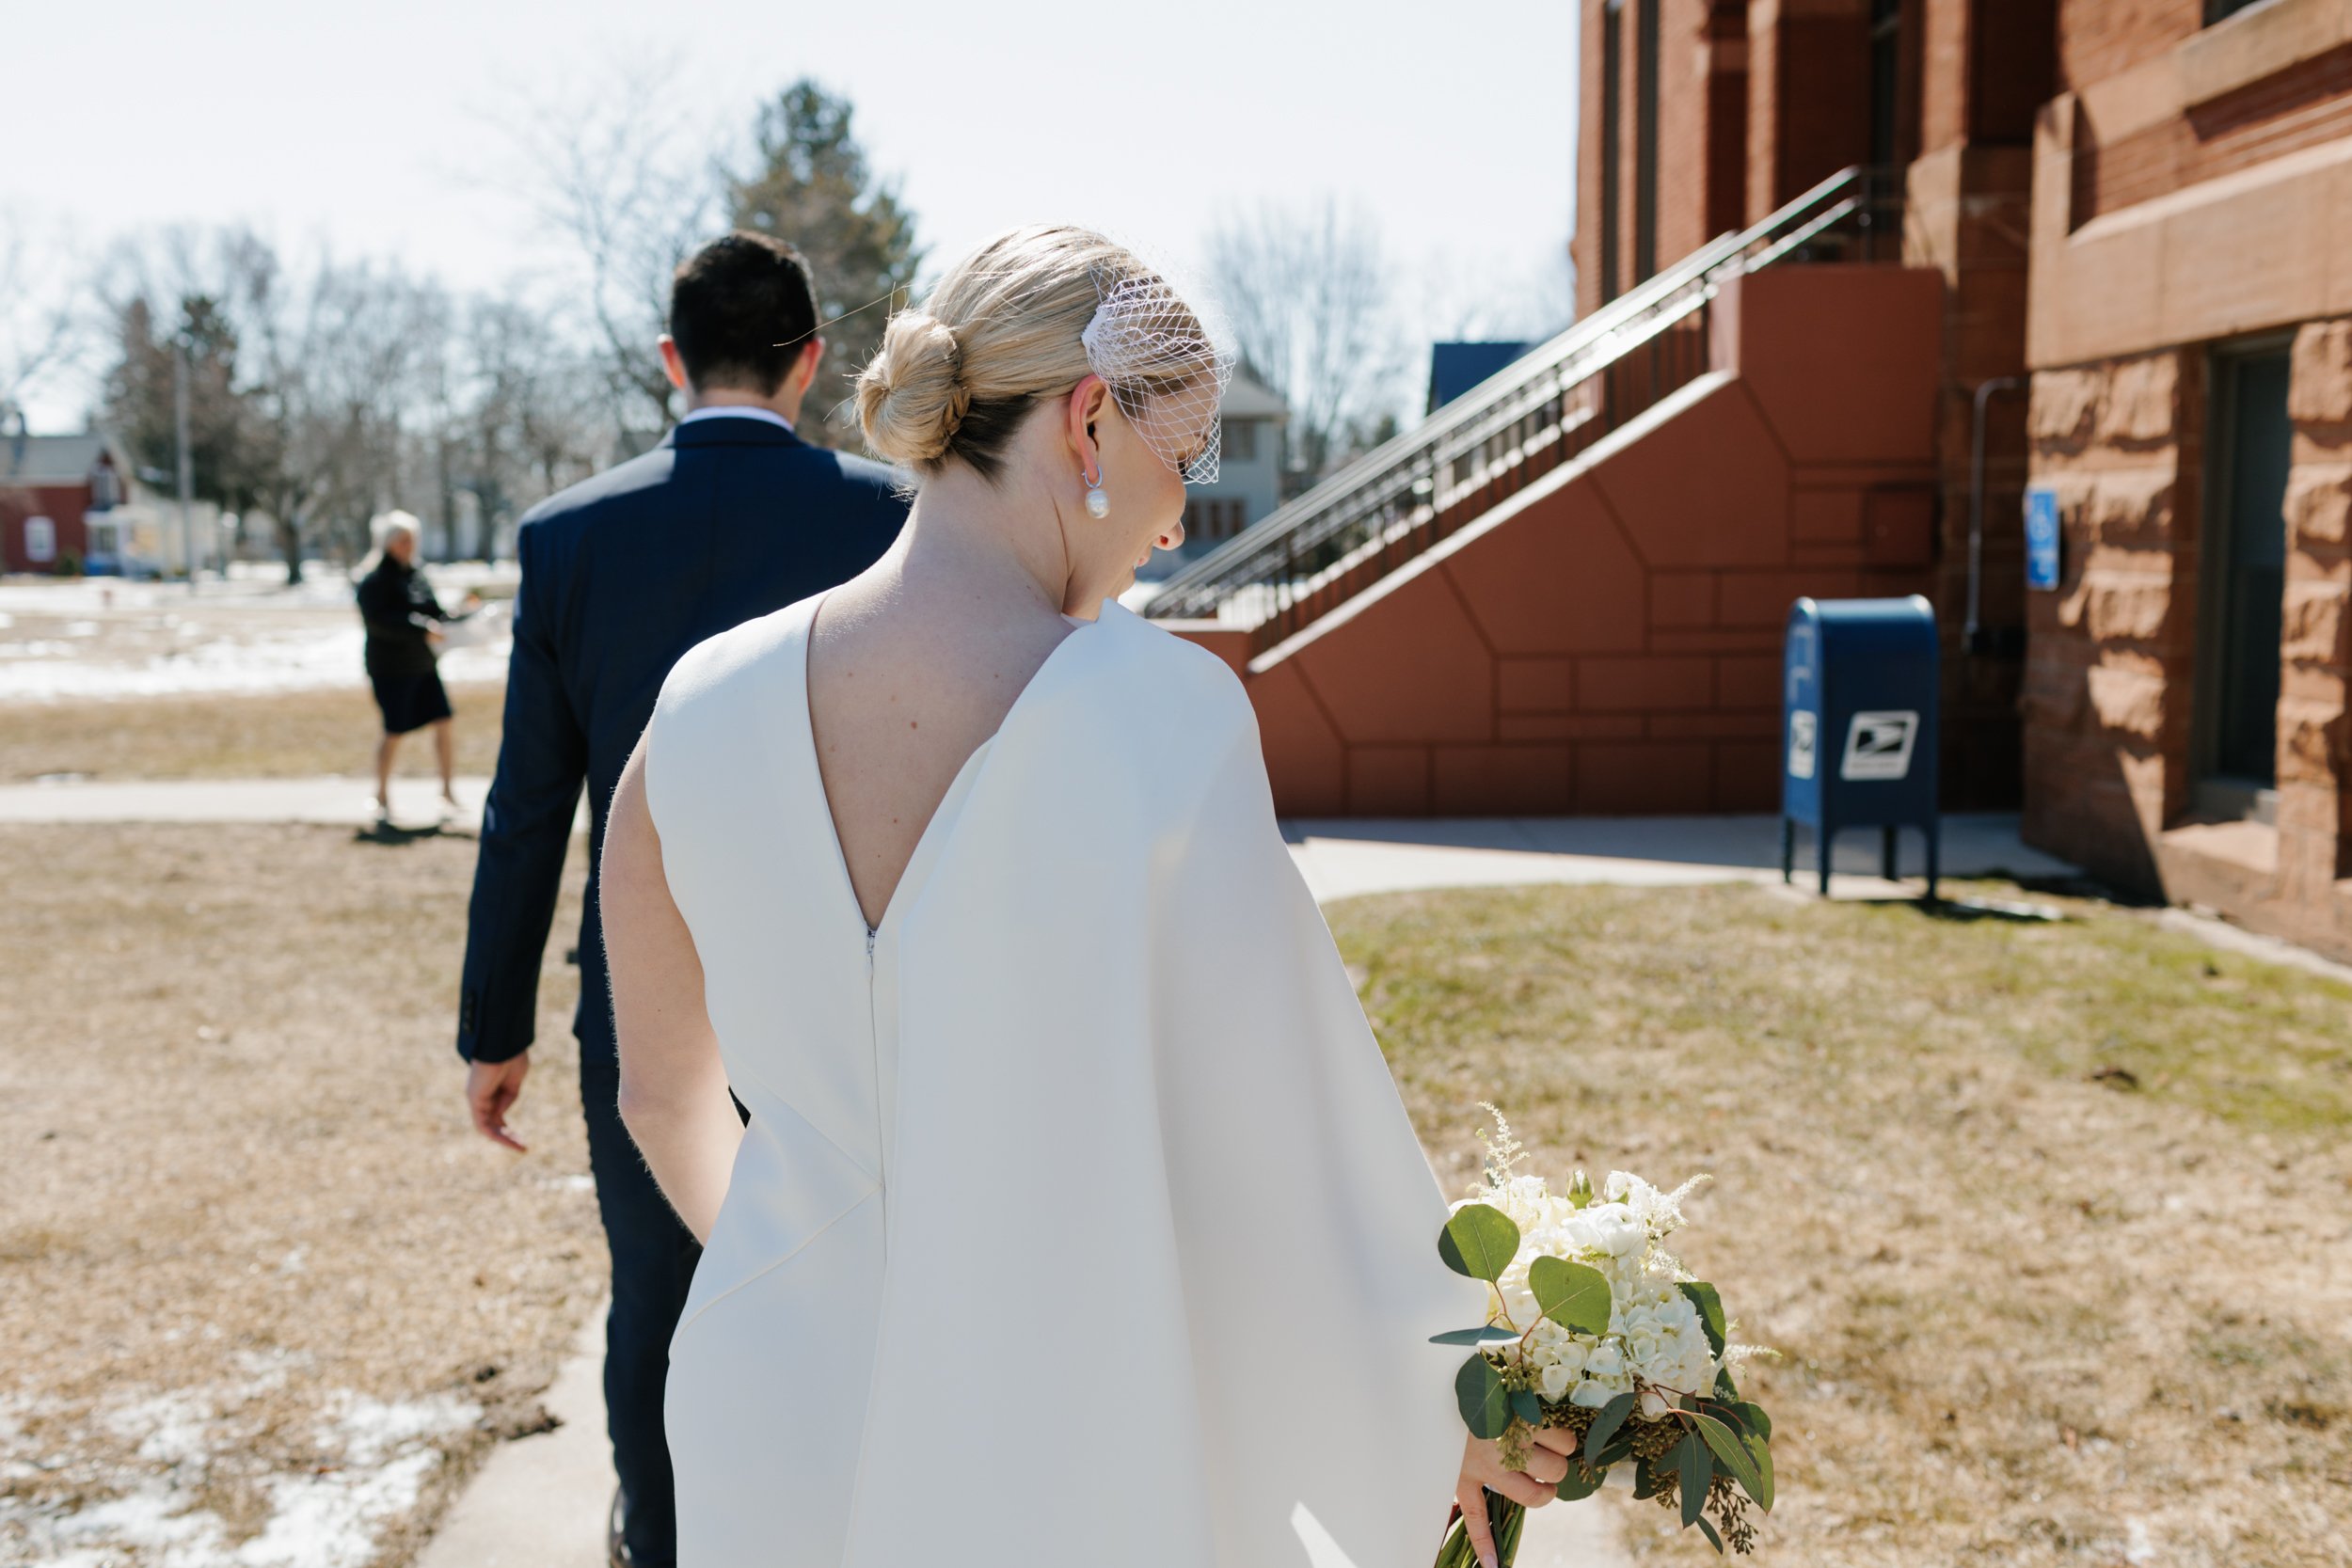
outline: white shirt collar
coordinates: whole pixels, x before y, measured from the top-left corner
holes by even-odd
[[[792,422],[770,409],[742,405],[710,405],[686,413],[677,422],[681,425],[706,420],[728,417],[755,419],[779,426],[788,432],[795,431]]]

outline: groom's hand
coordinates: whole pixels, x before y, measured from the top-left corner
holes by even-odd
[[[518,1099],[531,1062],[528,1049],[513,1057],[500,1062],[472,1061],[469,1065],[466,1092],[474,1128],[492,1142],[518,1152],[527,1152],[527,1147],[509,1132],[505,1118]]]

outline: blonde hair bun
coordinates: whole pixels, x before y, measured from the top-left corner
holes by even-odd
[[[858,379],[858,411],[867,445],[884,460],[917,467],[935,464],[947,451],[969,408],[971,394],[961,375],[961,350],[955,333],[946,324],[923,310],[909,310],[889,319],[881,347]]]

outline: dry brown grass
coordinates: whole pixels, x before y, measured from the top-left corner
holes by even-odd
[[[0,705],[0,783],[24,782],[48,775],[75,774],[107,780],[297,777],[335,774],[371,778],[380,721],[366,688],[342,688],[270,694]],[[493,771],[501,734],[502,686],[451,687],[459,773],[486,775]],[[397,762],[401,775],[429,775],[434,768],[431,737],[422,732],[405,739]]]
[[[1332,914],[1417,1121],[1444,1169],[1470,1179],[1479,1100],[1498,1100],[1545,1167],[1630,1168],[1662,1182],[1712,1171],[1684,1256],[1719,1284],[1749,1338],[1784,1353],[1748,1379],[1776,1418],[1780,1509],[1763,1528],[1762,1563],[2318,1565],[2352,1562],[2352,988],[2204,948],[2131,915],[2079,904],[2062,926],[1935,920],[1908,906],[1794,903],[1757,888],[1693,891],[1574,889],[1416,895],[1343,903]],[[1705,1552],[1644,1505],[1623,1504],[1640,1554]]]
[[[7,1026],[0,1064],[0,1561],[37,1560],[40,1533],[58,1518],[157,1486],[220,1515],[231,1540],[263,1526],[277,1487],[362,1460],[321,1434],[359,1400],[462,1409],[464,1423],[426,1440],[440,1455],[418,1509],[386,1527],[387,1560],[402,1560],[447,1489],[498,1433],[529,1427],[562,1352],[603,1287],[603,1252],[586,1171],[569,1017],[577,980],[560,959],[578,919],[578,853],[543,987],[538,1059],[520,1122],[534,1152],[502,1155],[468,1130],[450,1036],[473,845],[430,837],[390,847],[337,829],[141,827],[0,829],[0,1015]]]

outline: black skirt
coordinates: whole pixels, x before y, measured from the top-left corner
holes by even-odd
[[[403,735],[453,716],[449,700],[437,671],[429,669],[420,673],[379,675],[371,677],[374,699],[382,714],[384,732],[389,735]]]

